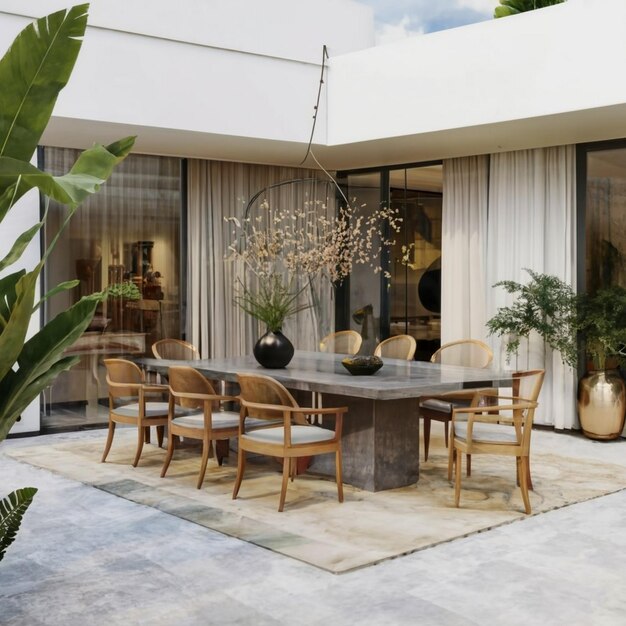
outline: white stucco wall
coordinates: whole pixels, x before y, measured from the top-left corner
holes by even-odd
[[[171,147],[165,138],[157,149],[150,131],[192,132],[226,149],[227,138],[307,143],[319,80],[323,44],[334,55],[373,45],[373,21],[371,9],[349,0],[185,0],[177,4],[163,0],[95,0],[91,5],[88,31],[71,81],[58,100],[51,129],[43,141],[52,144],[65,140],[65,145],[78,147],[74,136],[88,122],[97,134],[91,138],[106,142],[121,134],[138,133],[137,151],[185,155],[180,141]],[[17,31],[33,17],[67,6],[57,0],[4,0],[0,17],[0,49],[5,48]],[[316,141],[326,143],[325,113],[318,118]],[[208,148],[206,156],[219,157],[219,152]],[[84,132],[78,144],[87,144]],[[198,156],[196,149],[188,156]]]
[[[328,139],[331,146],[389,138],[396,138],[493,125],[619,105],[626,103],[626,82],[621,77],[621,70],[626,60],[626,39],[623,34],[626,17],[626,3],[622,0],[571,0],[563,4],[506,18],[411,38],[371,49],[343,55],[331,60],[328,106],[329,114]],[[510,124],[493,147],[496,151],[510,149],[528,130],[527,126]]]

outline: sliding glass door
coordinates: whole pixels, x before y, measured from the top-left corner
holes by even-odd
[[[339,180],[349,200],[371,212],[378,208],[388,206],[397,210],[401,220],[399,233],[382,233],[394,240],[394,245],[379,259],[383,272],[374,275],[372,268],[362,265],[355,266],[349,279],[337,290],[337,329],[353,328],[363,335],[362,354],[371,354],[379,341],[393,335],[408,334],[414,336],[417,342],[416,359],[427,360],[440,345],[441,253],[442,171],[441,164],[426,165],[402,168],[383,168],[373,171],[344,173],[339,175]]]
[[[69,351],[81,359],[70,371],[61,374],[42,396],[42,428],[77,428],[101,423],[107,419],[107,389],[102,359],[150,354],[152,342],[164,337],[179,337],[181,330],[181,227],[182,193],[180,159],[154,156],[132,155],[121,163],[102,189],[80,207],[63,233],[44,268],[44,293],[63,281],[78,280],[76,288],[57,295],[45,303],[43,315],[46,322],[84,296],[96,292],[111,290],[98,307],[92,324]],[[44,148],[43,164],[46,171],[56,174],[68,171],[78,154],[74,149]],[[44,236],[47,247],[65,217],[67,208],[51,201]]]

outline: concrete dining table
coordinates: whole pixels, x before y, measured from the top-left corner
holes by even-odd
[[[345,355],[312,352],[296,351],[294,358],[285,369],[264,369],[252,356],[186,361],[173,361],[144,358],[134,359],[147,370],[164,374],[171,365],[189,365],[199,370],[208,378],[236,383],[238,373],[253,373],[271,376],[293,392],[301,406],[311,406],[311,392],[321,393],[324,407],[347,406],[349,411],[344,418],[342,441],[344,482],[369,491],[378,491],[415,484],[419,477],[419,397],[471,387],[489,386],[496,387],[511,383],[511,372],[435,364],[425,362],[384,359],[384,366],[371,376],[353,376],[340,364]],[[310,471],[334,477],[334,455],[322,455],[313,459]]]

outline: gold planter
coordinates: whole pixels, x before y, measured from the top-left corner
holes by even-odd
[[[624,381],[617,370],[606,370],[590,371],[580,380],[578,388],[578,412],[582,430],[585,435],[592,439],[607,440],[619,438],[623,429],[626,409],[626,387]]]

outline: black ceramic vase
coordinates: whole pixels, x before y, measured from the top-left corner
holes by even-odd
[[[294,348],[290,341],[279,331],[268,331],[258,340],[254,347],[253,352],[256,359],[263,367],[273,369],[283,368],[287,366],[294,354]]]

